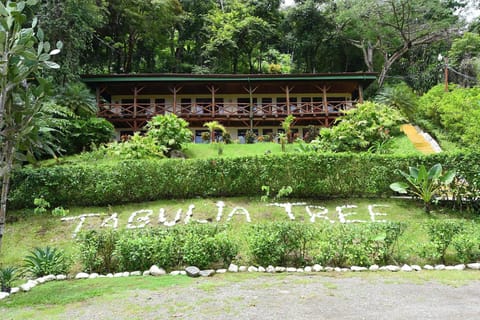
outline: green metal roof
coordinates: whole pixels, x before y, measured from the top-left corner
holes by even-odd
[[[282,74],[278,75],[254,74],[218,75],[176,74],[120,74],[98,75],[86,75],[82,76],[82,81],[86,83],[92,83],[115,82],[119,83],[124,82],[219,82],[268,81],[323,81],[362,80],[370,82],[376,80],[376,73],[323,73],[321,74]]]

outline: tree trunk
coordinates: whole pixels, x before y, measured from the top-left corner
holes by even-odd
[[[3,154],[4,163],[5,167],[4,173],[2,179],[2,187],[0,201],[0,251],[1,249],[2,243],[5,227],[6,217],[7,203],[7,199],[9,190],[10,180],[10,175],[12,167],[14,149],[11,142],[7,141],[4,147]]]

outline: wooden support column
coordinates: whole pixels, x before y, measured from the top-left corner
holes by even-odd
[[[254,88],[253,89],[249,83],[249,87],[248,88],[244,87],[244,88],[249,94],[249,105],[250,109],[249,111],[250,125],[250,129],[253,130],[253,94],[258,88],[258,86]]]
[[[142,88],[138,88],[136,85],[134,88],[134,105],[133,118],[136,118],[137,114],[137,108],[138,104],[137,102],[138,94],[143,90],[143,86]]]
[[[281,89],[285,92],[286,96],[286,103],[287,109],[287,113],[289,116],[291,112],[290,107],[290,93],[294,88],[287,85],[286,87],[281,87]]]
[[[220,89],[215,87],[214,85],[211,85],[206,88],[210,91],[212,98],[211,97],[212,103],[211,101],[212,109],[212,116],[215,117],[215,93]]]
[[[106,91],[106,87],[101,87],[103,88],[97,87],[96,88],[96,96],[97,110],[98,114],[101,110],[101,94]]]
[[[363,91],[363,85],[361,84],[358,85],[359,99],[359,103],[363,103],[364,102]]]
[[[322,99],[323,111],[326,113],[328,113],[328,103],[327,94],[328,90],[332,87],[324,85],[322,87],[318,86],[314,86],[322,93]],[[328,122],[328,119],[327,120]]]
[[[177,94],[181,91],[183,87],[181,86],[179,87],[175,86],[173,87],[169,87],[169,91],[173,94],[173,114],[176,114],[177,98]]]

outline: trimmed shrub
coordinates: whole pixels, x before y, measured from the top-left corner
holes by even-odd
[[[270,223],[257,224],[252,226],[247,240],[252,258],[255,263],[265,266],[270,265],[293,266],[303,265],[307,259],[308,248],[313,242],[315,235],[314,226],[310,224],[291,222],[268,222]]]
[[[119,267],[114,255],[117,239],[118,241],[118,233],[114,230],[102,230],[100,231],[92,230],[80,234],[78,240],[80,252],[80,258],[84,271],[89,272],[107,273],[119,271]]]
[[[422,255],[428,258],[435,260],[439,260],[445,263],[445,258],[447,250],[455,237],[463,232],[465,228],[465,221],[452,220],[448,219],[446,220],[433,220],[425,223],[424,227],[429,237],[429,242],[422,252]]]
[[[12,186],[9,198],[10,208],[32,207],[35,198],[43,198],[53,206],[85,206],[147,201],[170,198],[238,196],[257,196],[263,185],[269,185],[274,191],[290,185],[294,187],[290,197],[305,198],[350,197],[374,197],[394,194],[388,186],[401,177],[395,173],[396,169],[407,170],[409,166],[418,166],[423,163],[428,167],[440,162],[446,170],[456,169],[459,184],[452,186],[453,194],[450,198],[463,205],[470,200],[478,201],[480,182],[480,154],[439,154],[426,157],[344,153],[338,154],[322,154],[301,153],[231,158],[182,160],[178,159],[122,161],[110,164],[84,164],[22,169],[15,172],[12,178]]]

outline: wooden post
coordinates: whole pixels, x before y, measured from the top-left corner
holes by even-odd
[[[173,93],[173,114],[176,114],[177,98],[177,93],[181,91],[183,87],[179,87],[175,86],[173,87],[169,87],[169,91]]]
[[[288,85],[285,87],[281,87],[281,89],[285,92],[286,96],[286,100],[287,114],[290,115],[290,92],[295,88],[293,87],[289,87]]]
[[[258,86],[254,88],[253,89],[249,83],[249,87],[248,88],[244,87],[244,88],[249,94],[249,104],[250,108],[249,112],[250,124],[250,129],[253,130],[253,94],[258,88]]]
[[[322,92],[322,101],[323,111],[326,113],[328,113],[328,106],[327,91],[332,87],[324,85],[322,87],[318,86],[315,86],[318,90]]]
[[[215,88],[215,86],[213,85],[209,86],[207,86],[207,88],[210,92],[212,96],[212,103],[211,101],[212,109],[212,116],[215,117],[215,94],[219,89],[220,88]]]
[[[363,85],[361,84],[358,85],[359,97],[359,103],[363,103],[364,102],[363,91]]]

